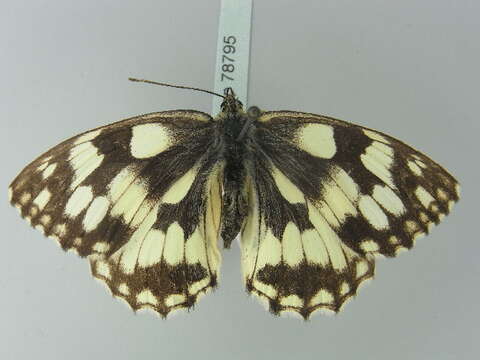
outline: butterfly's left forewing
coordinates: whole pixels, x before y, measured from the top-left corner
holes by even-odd
[[[412,248],[416,238],[429,232],[431,226],[440,222],[458,199],[458,184],[452,176],[429,158],[401,142],[381,133],[334,119],[311,114],[292,112],[268,112],[259,117],[254,135],[254,150],[249,169],[249,182],[250,214],[245,224],[242,235],[242,252],[244,275],[248,290],[259,296],[267,299],[273,312],[294,311],[306,317],[319,308],[338,311],[344,302],[355,293],[360,283],[374,275],[374,255],[395,256],[400,250]]]
[[[215,134],[212,117],[193,111],[169,111],[139,116],[87,132],[59,144],[26,167],[12,183],[9,189],[11,202],[32,226],[57,241],[65,250],[74,249],[82,256],[89,256],[93,275],[107,283],[113,294],[123,298],[135,309],[149,306],[164,316],[173,309],[193,306],[198,295],[215,286],[220,260],[217,244],[220,218],[221,191],[219,187],[222,165],[212,144]]]

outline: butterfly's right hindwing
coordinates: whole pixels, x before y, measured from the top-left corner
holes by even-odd
[[[164,316],[173,309],[193,306],[197,295],[215,286],[220,260],[217,244],[220,215],[221,191],[219,187],[222,165],[212,144],[215,138],[215,127],[211,116],[195,111],[169,111],[140,116],[90,131],[70,139],[56,146],[26,167],[12,183],[9,189],[11,202],[28,222],[47,236],[56,239],[64,249],[74,249],[82,256],[91,256],[92,274],[107,283],[114,294],[126,299],[133,308],[150,307]]]

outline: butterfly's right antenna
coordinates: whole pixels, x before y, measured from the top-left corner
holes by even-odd
[[[129,78],[130,81],[135,82],[140,82],[157,85],[171,87],[175,88],[188,89],[207,93],[213,95],[221,97],[225,99],[226,97],[217,93],[208,90],[192,87],[178,85],[174,85],[166,83],[157,82],[143,79]]]

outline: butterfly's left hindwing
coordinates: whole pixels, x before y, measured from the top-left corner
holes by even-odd
[[[338,311],[344,302],[355,293],[360,283],[374,275],[374,255],[395,256],[401,249],[410,249],[418,237],[429,232],[431,226],[440,222],[458,199],[458,184],[452,176],[429,158],[401,142],[381,133],[334,119],[311,114],[292,112],[266,112],[258,119],[254,132],[253,153],[249,170],[249,215],[242,232],[242,262],[247,289],[260,297],[267,299],[273,312],[294,311],[306,318],[315,310],[324,309]]]
[[[107,283],[113,294],[123,298],[135,309],[148,306],[164,316],[173,309],[193,306],[198,296],[216,285],[220,256],[217,248],[220,214],[221,191],[219,187],[222,166],[212,145],[216,136],[212,118],[205,114],[193,111],[171,111],[140,116],[90,131],[70,139],[53,148],[26,167],[12,183],[9,189],[10,201],[33,227],[59,242],[64,250],[74,249],[82,256],[90,256],[93,275]]]

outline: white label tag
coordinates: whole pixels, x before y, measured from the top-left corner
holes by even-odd
[[[247,107],[248,91],[248,81],[251,25],[252,5],[252,0],[222,0],[217,45],[217,54],[214,91],[220,94],[224,94],[227,88],[231,87],[237,97],[243,104],[245,109]],[[214,96],[212,108],[212,114],[215,115],[219,112],[222,99]]]

